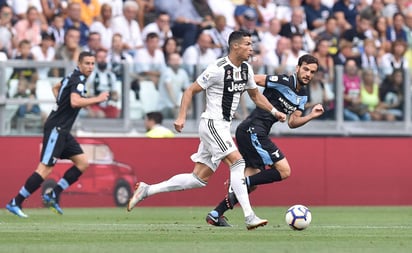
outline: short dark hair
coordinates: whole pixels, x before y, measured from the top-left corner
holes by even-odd
[[[162,124],[163,120],[163,116],[161,112],[155,111],[156,112],[152,112],[146,113],[146,117],[148,120],[152,120],[157,124]]]
[[[309,64],[313,64],[313,63],[317,65],[318,69],[319,67],[319,62],[317,58],[312,55],[308,54],[304,54],[306,55],[302,55],[299,59],[298,62],[298,66],[302,66],[303,63]]]
[[[235,31],[231,33],[228,40],[229,47],[231,47],[233,43],[239,42],[239,41],[245,37],[251,37],[251,34],[245,31]]]
[[[82,62],[85,57],[94,57],[94,54],[92,52],[88,51],[84,51],[79,54],[79,59],[78,57],[79,62]]]

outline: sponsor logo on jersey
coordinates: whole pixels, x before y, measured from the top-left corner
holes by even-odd
[[[228,87],[228,91],[231,92],[243,92],[246,85],[246,83],[242,82],[232,82],[232,85]]]
[[[206,83],[207,82],[209,82],[207,81],[211,78],[210,77],[209,73],[204,73],[202,76],[202,81]]]
[[[284,109],[286,109],[286,113],[290,114],[291,113],[297,110],[297,107],[295,105],[291,105],[287,100],[281,97],[279,97],[278,101],[279,101]]]
[[[270,76],[269,79],[269,81],[276,82],[278,81],[278,76]]]
[[[78,90],[76,91],[83,92],[85,88],[85,85],[82,83],[79,83],[76,88]]]
[[[279,150],[278,148],[277,150],[272,153],[272,155],[273,155],[278,158],[280,157]]]

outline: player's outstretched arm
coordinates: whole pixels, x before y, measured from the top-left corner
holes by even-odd
[[[204,90],[203,89],[196,81],[186,89],[183,94],[180,107],[178,116],[175,121],[174,124],[175,129],[177,132],[181,132],[184,126],[188,109],[192,101],[193,96],[198,93]]]
[[[281,122],[284,122],[286,119],[286,115],[283,113],[276,110],[273,106],[262,93],[259,92],[257,88],[253,89],[249,89],[247,90],[250,97],[255,104],[260,108],[265,110],[269,112],[276,118]]]
[[[296,128],[302,126],[311,120],[318,117],[324,113],[324,109],[322,105],[320,104],[316,104],[308,115],[302,116],[303,112],[299,110],[297,110],[291,114],[290,114],[288,122],[288,126],[291,128]]]
[[[98,96],[85,98],[86,97],[81,97],[78,93],[74,92],[71,93],[70,99],[71,105],[73,108],[84,107],[94,104],[102,102],[107,101],[109,97],[109,92],[105,91],[103,92],[101,92]]]
[[[257,85],[264,87],[266,86],[266,79],[267,75],[261,74],[256,74],[255,76],[254,74],[254,79]]]

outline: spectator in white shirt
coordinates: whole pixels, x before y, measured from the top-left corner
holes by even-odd
[[[93,22],[90,27],[90,32],[96,32],[100,34],[101,36],[101,44],[103,48],[107,50],[111,48],[111,44],[113,35],[112,22],[112,7],[108,4],[104,4],[101,6],[100,13],[100,19],[96,21]]]
[[[159,49],[164,43],[166,38],[168,38],[173,37],[173,36],[170,25],[170,16],[165,12],[160,12],[157,16],[155,22],[150,23],[146,25],[142,31],[142,38],[146,38],[149,33],[157,33],[159,37]]]
[[[159,93],[160,97],[158,106],[158,110],[163,112],[164,118],[173,118],[177,117],[178,108],[179,108],[183,92],[190,84],[189,78],[186,71],[182,67],[182,60],[181,56],[177,53],[172,53],[169,57],[168,66],[162,75],[159,84]]]
[[[145,43],[145,47],[138,50],[137,51],[134,58],[135,70],[139,74],[138,78],[141,80],[147,80],[152,81],[157,88],[159,79],[161,74],[164,70],[166,66],[164,56],[162,50],[158,46],[158,41],[159,39],[157,33],[148,33]]]
[[[189,47],[184,51],[183,56],[183,60],[186,69],[190,77],[193,78],[199,75],[209,64],[214,62],[218,58],[212,48],[212,40],[209,34],[202,32],[197,39],[197,43]]]
[[[136,1],[129,0],[124,2],[123,9],[123,15],[117,17],[113,19],[112,30],[113,28],[113,33],[118,33],[123,35],[124,48],[128,50],[130,54],[134,54],[136,50],[143,47],[143,41],[141,35],[141,31],[138,23],[135,19],[137,14],[138,8]]]

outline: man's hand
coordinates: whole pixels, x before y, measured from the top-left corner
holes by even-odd
[[[286,121],[286,114],[285,114],[281,112],[277,111],[275,114],[275,117],[279,120],[277,121],[284,122]]]
[[[311,113],[312,114],[314,118],[316,118],[320,116],[324,113],[324,109],[322,104],[315,104],[317,105],[313,106]]]
[[[184,126],[185,120],[183,119],[177,118],[175,122],[174,123],[175,130],[180,133],[182,130]]]
[[[99,102],[103,102],[108,100],[109,96],[110,93],[106,91],[102,92],[97,96],[97,97],[99,101]]]

